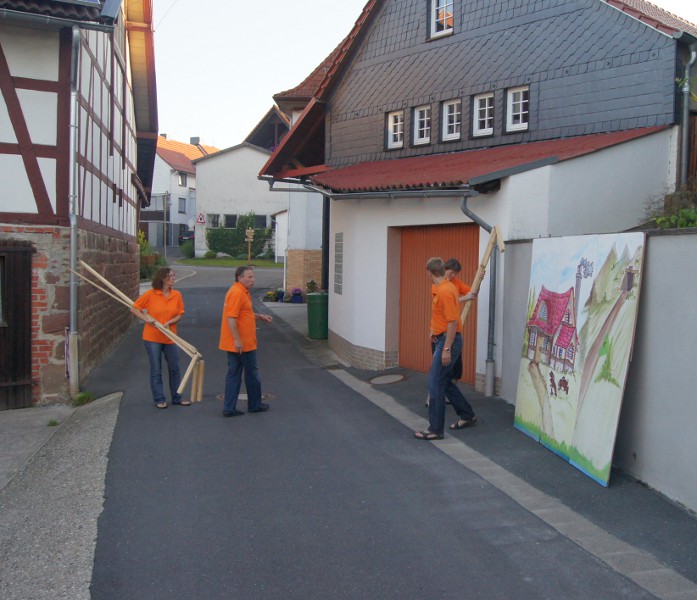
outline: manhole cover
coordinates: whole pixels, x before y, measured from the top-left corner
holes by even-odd
[[[391,375],[387,375],[379,376],[370,380],[370,383],[374,385],[382,385],[394,383],[404,380],[404,376],[397,374],[393,374]]]

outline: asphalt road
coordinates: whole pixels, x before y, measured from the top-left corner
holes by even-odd
[[[225,355],[217,349],[221,304],[231,275],[207,270],[180,281],[188,312],[178,332],[203,352],[206,363],[204,401],[193,406],[155,410],[149,397],[147,360],[135,327],[109,360],[90,377],[90,388],[97,396],[120,390],[124,392],[109,453],[104,508],[99,520],[91,593],[93,600],[122,599],[427,599],[642,599],[655,597],[600,561],[513,501],[510,497],[427,442],[415,441],[410,430],[325,370],[313,365],[298,351],[299,335],[278,323],[259,325],[259,356],[264,392],[272,394],[271,411],[224,420],[217,395],[223,391]],[[258,287],[275,287],[277,274],[258,271]]]

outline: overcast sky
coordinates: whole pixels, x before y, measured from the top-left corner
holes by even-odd
[[[240,143],[273,105],[273,94],[295,87],[310,74],[350,31],[368,0],[267,0],[263,3],[238,0],[154,0],[155,47],[158,95],[159,130],[171,139],[188,142],[190,137],[199,136],[202,143],[223,149]],[[654,3],[697,24],[697,0],[655,0]]]

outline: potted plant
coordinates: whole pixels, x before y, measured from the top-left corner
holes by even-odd
[[[285,294],[285,290],[281,288],[278,288],[275,293],[275,298],[276,302],[282,302],[284,299]]]
[[[303,299],[302,294],[302,290],[299,288],[293,288],[291,291],[290,302],[293,303],[302,303]]]

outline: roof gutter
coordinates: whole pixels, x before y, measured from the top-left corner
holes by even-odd
[[[108,33],[113,32],[115,27],[114,24],[109,25],[88,21],[79,21],[57,17],[50,16],[5,9],[0,9],[0,20],[6,21],[10,24],[15,24],[21,26],[60,28],[64,27],[71,28],[76,25],[82,29],[97,31]]]

